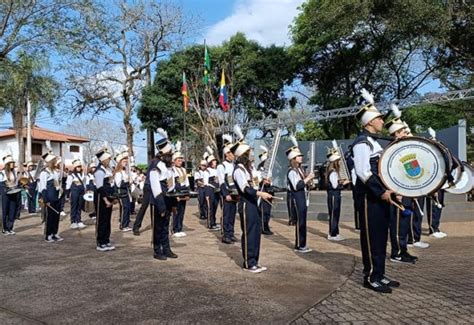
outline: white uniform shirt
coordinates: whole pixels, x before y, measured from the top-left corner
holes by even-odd
[[[234,179],[236,183],[241,192],[245,192],[245,188],[249,186],[249,182],[252,178],[252,175],[245,169],[243,165],[239,164],[240,168],[236,168],[236,169],[233,175]]]
[[[180,183],[181,186],[185,186],[189,187],[190,185],[189,180],[187,176],[186,171],[183,167],[177,167],[173,166],[172,168],[173,172],[173,176],[174,178],[178,177],[178,179],[182,177],[184,174],[184,183]]]
[[[329,182],[330,182],[333,189],[336,189],[338,187],[339,183],[339,178],[338,173],[334,170],[330,172],[329,178]]]
[[[95,175],[94,173],[97,189],[99,189],[104,186],[104,181],[107,177],[108,178],[112,177],[112,170],[108,167],[102,166],[96,170]],[[98,171],[101,170],[100,172]],[[105,174],[104,172],[105,170]]]
[[[355,172],[358,178],[365,183],[372,175],[370,163],[370,158],[379,157],[384,149],[380,145],[376,140],[369,136],[367,138],[372,145],[373,149],[366,143],[362,142],[357,144],[353,147]]]
[[[88,173],[86,177],[86,184],[87,186],[90,182],[91,180],[92,182],[95,186],[95,176],[93,174],[89,173]]]
[[[129,181],[129,176],[126,170],[121,170],[114,175],[114,180],[115,184],[118,188],[122,185],[123,181],[124,183],[128,183]]]
[[[41,192],[46,189],[48,181],[53,180],[57,180],[59,179],[58,175],[55,171],[51,171],[49,168],[45,168],[47,169],[42,170],[40,174],[38,187],[38,191]]]
[[[68,190],[71,188],[72,184],[73,183],[78,182],[79,185],[84,185],[85,187],[84,181],[84,177],[82,173],[77,175],[73,173],[71,174],[69,174],[66,181],[66,190]]]
[[[297,185],[299,181],[304,181],[304,177],[303,177],[301,168],[299,168],[300,172],[298,172],[294,169],[291,169],[288,174],[288,178],[290,183],[291,183],[291,188],[289,184],[288,186],[288,189],[292,190],[297,188]],[[305,186],[305,191],[307,190]]]
[[[174,181],[173,172],[172,168],[167,168],[164,162],[160,161],[157,165],[157,168],[150,172],[150,183],[153,195],[156,197],[162,193],[162,190],[160,182],[163,181],[168,181],[170,186],[168,186],[168,192],[174,191]]]
[[[208,167],[204,172],[203,177],[203,181],[205,186],[209,186],[214,188],[214,185],[210,184],[209,182],[209,178],[218,176],[217,175],[217,170],[214,168],[212,168]]]

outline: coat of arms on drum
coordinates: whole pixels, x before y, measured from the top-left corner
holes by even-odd
[[[402,163],[406,173],[409,178],[415,179],[419,178],[424,175],[424,170],[420,165],[416,157],[416,154],[413,153],[411,154],[406,155],[398,160]]]

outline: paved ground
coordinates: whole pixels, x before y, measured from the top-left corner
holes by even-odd
[[[472,284],[474,255],[473,247],[474,223],[472,216],[457,214],[443,224],[443,230],[449,233],[448,238],[440,240],[428,238],[432,245],[431,249],[412,251],[421,257],[416,266],[389,265],[389,275],[402,282],[402,287],[389,297],[375,294],[361,287],[358,234],[352,230],[352,222],[344,222],[341,226],[345,241],[335,244],[326,240],[327,221],[310,220],[308,231],[309,245],[316,250],[308,255],[296,255],[293,251],[294,229],[286,225],[285,219],[275,219],[272,223],[276,235],[265,237],[262,242],[261,263],[269,268],[267,272],[255,275],[241,270],[241,255],[239,245],[225,245],[219,242],[218,234],[206,230],[203,224],[192,214],[196,208],[191,205],[186,220],[188,237],[173,240],[172,247],[180,258],[164,262],[153,260],[150,245],[149,222],[145,223],[145,232],[139,237],[118,232],[117,217],[114,217],[112,239],[118,248],[115,252],[100,253],[95,251],[93,224],[81,231],[70,230],[66,219],[60,224],[65,242],[49,244],[42,241],[42,228],[38,217],[26,216],[16,223],[17,236],[0,236],[0,324],[71,323],[120,324],[139,323],[246,323],[318,323],[359,321],[376,322],[428,321],[434,323],[473,321],[474,288]],[[472,204],[464,204],[460,211],[472,209]]]

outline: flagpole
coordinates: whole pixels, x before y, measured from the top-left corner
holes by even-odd
[[[183,110],[184,117],[183,122],[184,140],[184,151],[185,169],[187,169],[187,156],[188,158],[187,151],[187,130],[186,115],[186,111],[184,108]]]

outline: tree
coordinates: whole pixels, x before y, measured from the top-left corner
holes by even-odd
[[[157,67],[157,73],[152,87],[145,91],[138,114],[139,118],[145,126],[155,129],[159,127],[166,128],[171,136],[175,137],[182,136],[183,114],[181,88],[183,71],[186,73],[190,95],[190,110],[187,114],[187,121],[191,131],[190,140],[193,144],[192,148],[201,148],[207,143],[217,149],[215,128],[225,124],[242,123],[261,118],[265,116],[274,115],[276,111],[283,109],[288,104],[283,91],[285,84],[291,81],[292,71],[291,61],[286,49],[277,46],[263,47],[257,43],[249,40],[242,33],[238,33],[221,45],[208,48],[212,62],[210,75],[212,80],[208,86],[203,83],[203,65],[204,47],[198,45],[189,47],[172,55],[168,60],[161,61]],[[219,90],[219,83],[222,70],[224,68],[231,109],[228,113],[222,112],[217,103]],[[194,156],[200,155],[199,149],[197,149]]]
[[[69,45],[68,50],[67,70],[68,74],[67,79],[72,113],[79,115],[87,111],[97,113],[105,112],[112,109],[121,112],[126,133],[129,154],[132,155],[134,127],[132,123],[132,117],[141,94],[150,67],[169,52],[180,47],[189,30],[194,17],[184,18],[181,7],[149,0],[131,3],[125,0],[120,0],[117,6],[111,7],[94,2],[94,10],[83,10],[74,28],[66,36],[65,42]]]
[[[125,146],[123,140],[124,131],[119,124],[113,122],[100,120],[100,119],[81,119],[74,121],[74,125],[69,125],[65,127],[64,131],[83,137],[90,139],[89,143],[84,143],[83,147],[84,149],[84,158],[87,162],[91,162],[95,160],[95,153],[105,145],[112,150],[112,155],[122,151]],[[107,129],[107,133],[103,131]]]
[[[337,2],[326,0],[309,0],[301,6],[301,11],[290,28],[294,43],[291,51],[298,65],[296,76],[301,79],[302,83],[315,91],[310,103],[318,105],[319,109],[330,109],[358,104],[360,90],[364,88],[369,89],[380,100],[402,99],[415,95],[418,89],[434,76],[436,71],[441,68],[444,57],[442,50],[443,43],[452,27],[449,3],[419,0],[409,1],[370,1],[346,0]],[[323,127],[330,137],[350,136],[356,131],[352,117],[323,123]]]
[[[52,115],[55,110],[54,105],[59,96],[59,85],[55,79],[48,73],[48,61],[43,58],[30,56],[21,51],[18,56],[18,61],[5,64],[0,66],[0,75],[3,82],[0,82],[0,110],[11,114],[12,118],[13,126],[16,131],[16,137],[20,154],[18,159],[21,163],[25,160],[24,153],[24,143],[23,139],[25,126],[24,122],[24,118],[27,112],[27,100],[32,106],[31,119],[33,125],[38,112],[43,109],[48,110]]]
[[[18,50],[25,50],[33,48],[37,51],[46,47],[54,44],[56,39],[55,35],[61,34],[71,21],[72,12],[76,9],[81,8],[88,8],[90,0],[2,0],[0,3],[0,62],[12,56],[13,53]]]

